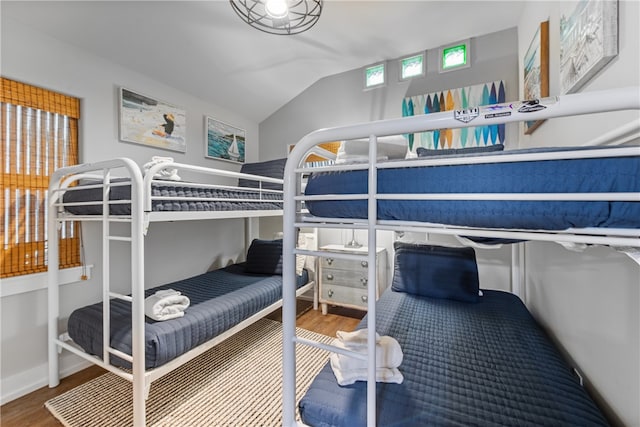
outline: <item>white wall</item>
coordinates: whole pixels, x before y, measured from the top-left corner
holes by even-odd
[[[584,375],[588,389],[614,425],[640,426],[640,327],[639,308],[640,267],[625,255],[608,248],[589,248],[583,253],[569,252],[554,243],[526,243],[526,273],[527,305]],[[640,85],[640,2],[621,0],[619,4],[619,54],[580,91],[589,91]],[[521,147],[565,145],[580,145],[601,134],[639,118],[637,111],[551,120],[544,123],[530,136],[521,136]],[[522,58],[539,23],[548,19],[550,24],[550,95],[559,95],[559,18],[561,12],[572,4],[568,2],[528,2],[518,29],[519,49]]]
[[[81,98],[80,161],[89,162],[115,157],[130,157],[139,164],[144,164],[154,155],[171,156],[180,162],[238,171],[239,165],[204,158],[204,116],[208,115],[247,130],[248,161],[258,161],[258,125],[242,116],[152,80],[143,75],[30,29],[3,14],[1,34],[2,76]],[[203,222],[152,224],[145,245],[148,262],[144,268],[148,285],[158,284],[206,271],[212,265],[223,265],[242,256],[244,224],[240,219]],[[1,361],[0,382],[3,403],[47,384],[47,301],[45,289],[2,298],[0,305],[1,327]],[[187,113],[187,150],[185,154],[157,149],[118,141],[118,89],[121,85],[183,107]],[[101,233],[94,224],[83,228],[87,263],[95,265],[94,280],[63,286],[61,296],[61,317],[66,318],[73,308],[100,300],[100,276],[102,272],[100,255]],[[113,282],[127,284],[126,270],[129,264],[123,245],[111,251],[119,267],[112,273]],[[77,369],[80,359],[65,352],[61,365],[65,373]]]

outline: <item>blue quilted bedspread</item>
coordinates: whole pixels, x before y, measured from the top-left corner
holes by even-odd
[[[183,317],[166,321],[156,322],[147,317],[145,327],[145,361],[147,369],[160,366],[193,348],[213,338],[282,298],[282,277],[278,275],[266,275],[245,273],[243,263],[231,266],[151,289],[146,291],[146,297],[162,289],[174,289],[187,296],[191,302]],[[102,356],[102,303],[97,303],[74,311],[69,318],[68,331],[70,337],[88,353]],[[111,300],[111,346],[131,355],[131,320],[130,303],[119,300]],[[130,367],[128,362],[113,356],[112,363],[117,366]],[[298,277],[298,285],[306,284],[306,270],[303,275]]]
[[[201,188],[185,182],[178,185],[163,184],[162,182],[152,182],[152,197],[173,197],[177,199],[152,200],[152,211],[222,211],[245,210],[282,210],[282,193],[274,192],[261,192],[257,189],[247,188]],[[67,191],[62,198],[65,203],[99,201],[99,204],[91,205],[69,206],[64,207],[68,212],[79,215],[102,215],[102,188]],[[120,185],[111,187],[109,201],[131,200],[131,189],[129,185]],[[126,203],[110,204],[110,215],[131,215],[130,204]],[[111,182],[121,182],[129,180],[115,179]],[[201,200],[189,200],[183,198],[198,198]]]
[[[442,299],[425,298],[387,290],[377,304],[377,331],[382,335],[390,335],[397,339],[403,349],[404,359],[399,369],[405,377],[402,384],[377,384],[377,408],[378,426],[596,426],[608,425],[606,420],[576,379],[556,348],[516,296],[501,291],[485,291],[481,301],[474,304]],[[353,427],[366,425],[366,382],[357,382],[350,386],[339,386],[328,363],[315,379],[299,404],[301,416],[305,424],[316,427],[330,426]],[[365,318],[359,327],[367,327]]]
[[[378,171],[378,193],[418,194],[425,193],[502,193],[627,192],[639,194],[635,201],[627,202],[541,201],[379,200],[377,206],[377,219],[415,221],[476,227],[497,228],[562,230],[569,228],[600,227],[640,228],[640,147],[637,156],[526,162],[513,162],[384,169]],[[305,191],[305,195],[338,194],[367,194],[367,170],[318,173],[310,175]],[[343,201],[305,201],[311,214],[322,217],[351,218],[367,218],[367,200]],[[506,158],[517,153],[548,150],[513,150],[500,153],[488,153]]]

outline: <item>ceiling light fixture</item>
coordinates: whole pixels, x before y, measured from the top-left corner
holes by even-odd
[[[288,6],[285,0],[266,0],[265,6],[265,10],[267,14],[272,18],[278,19],[282,19],[286,17],[289,13]]]
[[[323,5],[323,0],[230,0],[231,6],[241,19],[253,27],[267,33],[284,35],[288,35],[301,33],[313,27],[320,17]]]

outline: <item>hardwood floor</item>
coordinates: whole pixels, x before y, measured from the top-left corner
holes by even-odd
[[[62,426],[49,412],[43,405],[46,401],[102,374],[106,371],[95,365],[88,368],[61,380],[60,385],[55,388],[50,388],[46,386],[18,399],[12,401],[4,405],[0,409],[0,425],[3,427],[57,427]]]
[[[18,399],[3,405],[0,409],[0,426],[5,427],[57,427],[62,426],[49,412],[43,405],[46,401],[102,374],[106,372],[101,367],[93,366],[62,379],[59,386],[52,389],[46,386]],[[328,314],[323,316],[320,311],[312,310],[310,306],[304,303],[299,305],[298,311],[303,313],[298,315],[297,326],[311,331],[330,336],[335,336],[336,331],[340,330],[349,331],[353,330],[363,316],[364,312],[337,307],[331,307]],[[267,318],[280,321],[281,317],[280,311],[276,311]]]

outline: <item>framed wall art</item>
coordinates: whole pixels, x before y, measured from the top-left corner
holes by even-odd
[[[205,133],[206,137],[205,152],[205,157],[214,159],[240,163],[245,163],[246,131],[237,127],[231,125],[214,119],[210,117],[205,117]]]
[[[119,137],[122,141],[145,145],[158,148],[186,153],[186,113],[184,109],[149,96],[138,93],[125,88],[120,88],[119,99]]]
[[[529,100],[539,99],[549,96],[549,22],[545,21],[540,24],[523,59],[524,79],[524,99]],[[532,134],[545,120],[524,121],[524,134]]]
[[[562,94],[577,92],[618,54],[618,0],[581,0],[567,3],[565,11],[561,13],[560,22],[560,90]]]

